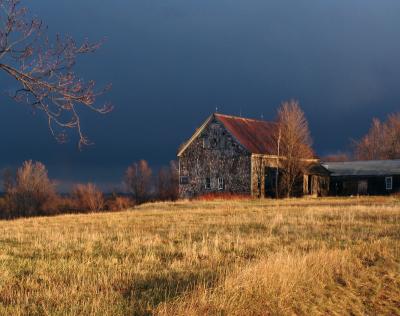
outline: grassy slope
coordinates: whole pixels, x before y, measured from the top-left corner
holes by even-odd
[[[5,314],[138,315],[157,313],[168,315],[176,314],[189,315],[219,314],[288,315],[314,315],[373,314],[400,315],[400,201],[391,198],[341,199],[266,201],[231,201],[162,203],[144,205],[133,211],[127,212],[85,215],[71,215],[48,218],[24,219],[0,223],[0,313]]]

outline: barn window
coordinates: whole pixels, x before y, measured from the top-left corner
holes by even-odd
[[[225,185],[224,180],[224,179],[220,177],[219,179],[218,177],[218,190],[224,190]]]
[[[210,143],[208,139],[209,138],[203,138],[203,149],[209,149],[210,147]]]
[[[187,176],[181,176],[180,179],[180,183],[181,185],[185,185],[189,183],[189,177]]]
[[[205,189],[209,190],[210,188],[211,190],[211,179],[209,178],[205,178]]]
[[[393,186],[393,177],[387,177],[385,178],[386,190],[392,190]]]

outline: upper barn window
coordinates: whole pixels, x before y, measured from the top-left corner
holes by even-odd
[[[392,190],[393,186],[393,177],[387,177],[385,178],[386,190]]]

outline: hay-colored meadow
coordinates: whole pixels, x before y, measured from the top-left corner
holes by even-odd
[[[125,212],[24,219],[0,222],[0,314],[9,315],[299,315],[400,315],[400,200],[393,197],[375,198],[318,199],[215,201],[189,201],[147,204]]]

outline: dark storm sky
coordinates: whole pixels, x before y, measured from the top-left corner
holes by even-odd
[[[77,70],[85,79],[95,79],[99,85],[113,82],[113,90],[106,96],[116,107],[114,112],[104,117],[84,112],[84,130],[96,144],[80,153],[76,148],[76,137],[67,145],[56,144],[48,132],[45,118],[39,113],[33,116],[26,106],[13,103],[1,94],[0,119],[0,131],[2,143],[0,154],[0,167],[19,165],[24,159],[42,160],[48,167],[50,176],[65,181],[94,181],[109,187],[120,182],[125,168],[132,161],[144,158],[157,167],[175,157],[176,149],[217,106],[220,112],[258,118],[274,119],[277,105],[282,101],[293,97],[299,100],[308,118],[317,154],[323,155],[347,149],[350,137],[356,138],[366,132],[373,116],[384,118],[388,113],[399,110],[400,100],[399,78],[400,72],[400,0],[309,0],[277,1],[257,0],[112,0],[36,0],[25,2],[35,14],[43,18],[52,33],[68,34],[80,39],[87,37],[93,40],[108,39],[100,51],[88,58],[81,59]],[[1,74],[0,83],[6,78]]]

